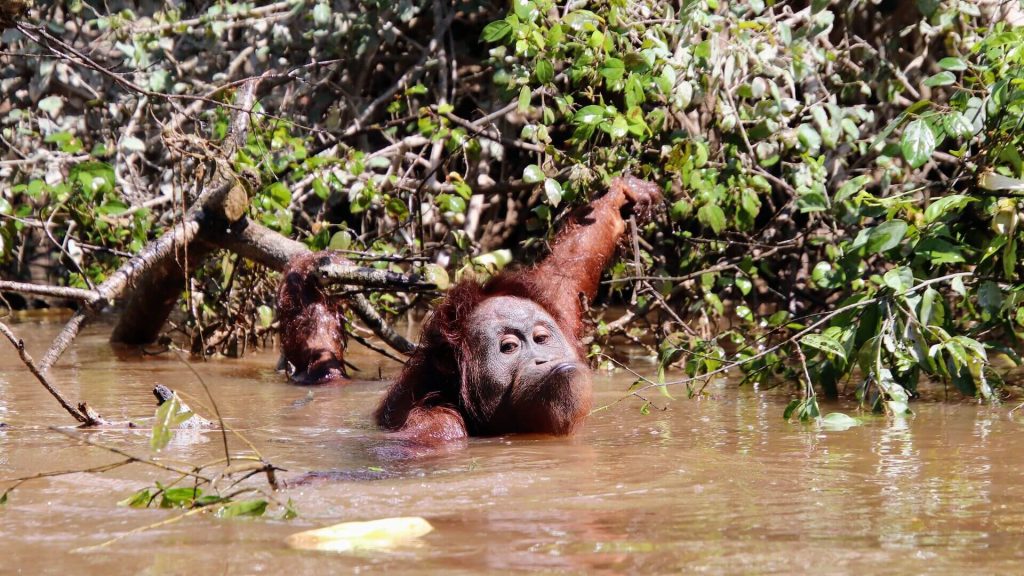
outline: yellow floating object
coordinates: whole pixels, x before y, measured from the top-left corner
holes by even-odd
[[[296,549],[341,552],[375,549],[387,549],[420,537],[432,531],[433,527],[422,517],[396,517],[360,522],[345,522],[322,528],[292,534],[285,540],[289,546]]]

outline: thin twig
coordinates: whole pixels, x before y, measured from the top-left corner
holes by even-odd
[[[70,415],[78,421],[84,424],[89,424],[89,418],[84,414],[72,406],[46,377],[42,372],[35,364],[25,347],[24,341],[16,337],[13,333],[4,323],[0,322],[0,331],[15,347],[18,351],[20,358],[34,376]]]

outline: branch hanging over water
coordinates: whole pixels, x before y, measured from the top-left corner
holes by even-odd
[[[0,331],[14,346],[18,352],[21,359],[35,377],[72,417],[85,425],[88,421],[87,416],[72,406],[38,368],[25,348],[24,341],[16,337],[6,324],[0,323]]]
[[[114,422],[108,421],[84,402],[79,403],[76,408],[64,397],[54,384],[50,382],[43,372],[36,364],[25,348],[24,341],[16,337],[9,327],[0,322],[0,331],[16,348],[22,361],[30,371],[43,386],[71,416],[81,423],[82,427],[135,427],[131,422]]]

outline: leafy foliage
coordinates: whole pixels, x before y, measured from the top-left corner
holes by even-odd
[[[101,62],[114,62],[150,93],[143,97],[94,69],[41,59],[0,57],[13,94],[2,132],[24,156],[36,149],[43,155],[3,175],[16,184],[0,196],[0,258],[9,271],[21,269],[28,246],[60,244],[62,257],[49,268],[68,284],[95,282],[167,225],[190,194],[195,139],[214,147],[226,134],[233,89],[243,77],[266,73],[273,81],[234,168],[256,170],[264,185],[252,195],[251,218],[317,248],[339,248],[382,268],[404,269],[430,260],[437,278],[493,271],[538,253],[560,219],[615,175],[628,171],[662,184],[667,208],[612,270],[606,302],[628,302],[630,312],[615,319],[597,309],[594,356],[621,341],[645,347],[660,365],[656,386],[667,393],[675,383],[698,395],[708,380],[739,366],[747,384],[802,383],[786,417],[820,418],[815,394],[855,393],[865,408],[901,414],[924,380],[941,381],[970,396],[995,400],[1000,377],[990,362],[995,354],[1016,361],[1024,318],[1018,257],[1024,111],[1024,31],[1011,25],[1021,15],[965,2],[882,3],[661,2],[516,0],[509,4],[298,0],[257,5],[230,2],[103,14],[74,5],[32,13],[52,26],[71,20]],[[198,273],[185,327],[200,335],[202,353],[241,349],[207,342],[245,342],[268,327],[272,293],[261,271],[224,258]],[[372,303],[390,315],[424,303],[406,294],[377,293]],[[78,80],[93,92],[74,99],[51,84]],[[250,319],[233,341],[217,322],[241,316]],[[42,50],[19,36],[18,51]],[[20,78],[49,78],[32,90]],[[85,129],[90,114],[98,114],[100,129]]]

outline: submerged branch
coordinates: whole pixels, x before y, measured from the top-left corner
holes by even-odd
[[[403,354],[410,355],[416,348],[416,344],[398,334],[377,312],[363,294],[353,294],[350,303],[351,308],[368,327],[391,347]]]
[[[22,361],[36,378],[43,386],[73,418],[83,424],[88,424],[89,420],[85,413],[81,412],[70,404],[48,379],[36,365],[26,349],[23,340],[17,338],[9,328],[0,321],[0,331],[16,348]]]

